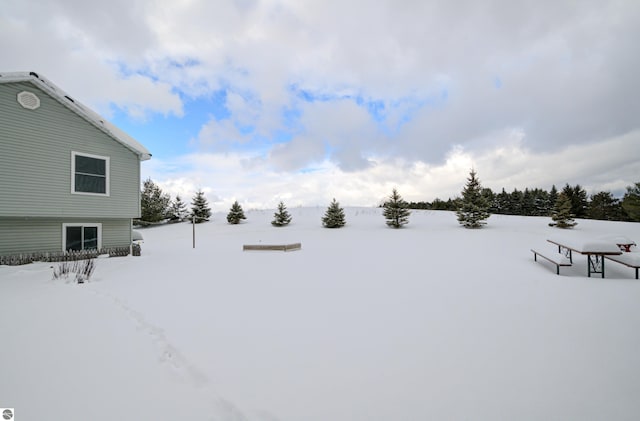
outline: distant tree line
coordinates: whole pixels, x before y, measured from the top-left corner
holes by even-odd
[[[522,191],[515,188],[512,192],[507,192],[504,188],[498,193],[493,192],[490,188],[481,188],[481,194],[489,204],[488,210],[489,214],[497,214],[531,216],[552,216],[559,194],[564,194],[569,200],[571,204],[571,213],[575,218],[620,221],[640,221],[640,182],[633,186],[627,187],[627,191],[622,199],[616,198],[609,192],[599,192],[588,197],[586,190],[579,185],[571,186],[567,183],[562,190],[558,191],[554,184],[549,191],[538,188],[526,188]],[[445,201],[437,198],[430,202],[408,202],[410,209],[420,209],[458,211],[462,205],[462,198],[456,197]]]
[[[408,223],[411,209],[447,210],[456,212],[460,224],[467,228],[479,228],[486,224],[485,220],[492,214],[553,217],[550,225],[562,228],[569,228],[575,225],[573,218],[619,221],[640,221],[640,182],[628,187],[622,199],[615,198],[610,192],[599,192],[589,197],[584,189],[579,185],[571,186],[567,183],[560,192],[554,185],[550,191],[538,188],[526,188],[522,191],[515,189],[508,193],[504,188],[498,193],[482,186],[476,176],[476,172],[472,169],[460,197],[444,201],[438,198],[431,202],[405,202],[395,188],[381,207],[388,226],[395,228],[400,228]],[[211,210],[202,190],[196,191],[189,211],[179,195],[173,199],[162,191],[151,179],[146,179],[141,192],[141,217],[135,224],[142,225],[188,221],[199,223],[209,221],[211,214]],[[344,212],[334,198],[322,220],[323,226],[330,228],[338,228],[346,225]],[[287,211],[284,203],[280,202],[271,225],[284,226],[291,222],[291,216]],[[227,216],[227,221],[231,224],[237,224],[246,218],[240,204],[235,200]]]

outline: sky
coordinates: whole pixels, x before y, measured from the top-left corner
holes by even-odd
[[[107,2],[80,0],[0,0],[0,71],[35,71],[49,79],[72,97],[94,109],[146,146],[154,157],[142,163],[142,179],[152,178],[165,192],[189,202],[196,190],[202,189],[214,209],[227,208],[235,199],[248,209],[274,207],[281,199],[289,206],[326,206],[334,197],[345,206],[379,205],[395,187],[407,201],[429,201],[459,196],[472,167],[483,185],[496,191],[581,184],[589,194],[607,190],[620,197],[628,186],[640,181],[640,3],[634,0],[533,1],[295,0],[114,0]]]

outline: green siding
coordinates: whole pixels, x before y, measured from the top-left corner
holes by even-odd
[[[57,219],[41,218],[0,218],[0,255],[6,255],[30,252],[55,252],[62,251],[63,223],[102,223],[102,248],[130,246],[131,242],[131,219],[104,219],[70,218]]]
[[[0,84],[0,217],[59,218],[80,218],[84,220],[93,220],[97,218],[139,218],[140,208],[140,161],[137,155],[29,82]],[[71,161],[72,151],[94,155],[110,157],[110,196],[71,194]],[[40,99],[41,107],[35,110],[24,109],[17,101],[17,94],[22,91],[34,92]]]
[[[31,220],[8,218],[0,218],[0,255],[5,255],[24,252],[33,252],[40,251],[45,252],[62,251],[62,224],[54,224],[50,221],[42,220]]]
[[[102,223],[103,232],[102,233],[102,244],[103,248],[118,247],[129,246],[131,243],[131,222],[130,218],[125,220],[106,220],[96,221]]]

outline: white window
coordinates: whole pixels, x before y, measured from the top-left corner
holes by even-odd
[[[72,152],[72,173],[71,175],[72,193],[109,196],[109,171],[110,166],[109,157],[86,154],[78,152]]]
[[[102,224],[98,223],[63,223],[63,238],[62,245],[64,251],[76,251],[102,248]]]

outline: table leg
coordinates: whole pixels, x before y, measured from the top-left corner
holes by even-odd
[[[594,255],[588,254],[588,275],[590,278],[592,273],[597,274],[595,273],[600,273],[603,279],[605,275],[604,257],[599,255]]]

